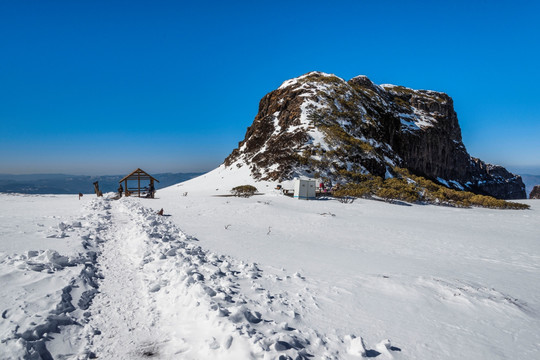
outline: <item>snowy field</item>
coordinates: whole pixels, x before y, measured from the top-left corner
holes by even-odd
[[[157,192],[156,199],[97,199],[93,196],[32,196],[0,194],[0,359],[87,359],[343,359],[540,359],[540,201],[526,199],[532,210],[523,211],[453,208],[421,205],[401,206],[366,199],[347,204],[328,199],[312,201],[290,199],[273,190],[274,184],[255,184],[264,195],[242,198],[223,196],[234,186],[249,183],[249,179],[219,169],[204,176]],[[163,207],[165,216],[155,214]]]

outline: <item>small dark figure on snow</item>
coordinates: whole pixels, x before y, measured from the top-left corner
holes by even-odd
[[[123,190],[123,188],[122,184],[120,184],[117,190],[118,191],[118,195],[120,199],[122,196]]]
[[[151,182],[148,188],[148,197],[153,198],[154,198],[155,190],[155,188],[153,182]]]

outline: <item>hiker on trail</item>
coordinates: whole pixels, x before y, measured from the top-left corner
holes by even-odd
[[[154,198],[155,188],[153,182],[151,182],[148,188],[148,195],[150,198]]]
[[[122,197],[123,189],[123,188],[122,184],[120,184],[118,189],[117,189],[119,197],[120,198]]]
[[[328,192],[332,190],[333,186],[332,181],[330,180],[328,180],[328,182],[325,187],[325,192]]]

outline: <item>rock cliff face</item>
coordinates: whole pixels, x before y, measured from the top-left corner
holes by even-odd
[[[524,184],[519,176],[510,173],[502,167],[488,164],[470,156],[462,142],[461,132],[451,98],[444,93],[424,90],[415,90],[400,86],[388,85],[376,85],[364,76],[355,77],[347,82],[336,76],[318,72],[312,72],[296,78],[286,81],[276,90],[264,96],[259,105],[259,111],[252,125],[248,128],[244,139],[239,145],[225,160],[225,166],[249,166],[254,178],[279,181],[302,175],[327,177],[335,181],[340,181],[346,172],[369,173],[379,176],[390,176],[392,167],[397,166],[406,168],[418,175],[426,177],[453,188],[463,189],[504,199],[517,199],[526,197]]]
[[[534,186],[529,196],[530,199],[540,199],[540,185],[535,185],[537,186]]]

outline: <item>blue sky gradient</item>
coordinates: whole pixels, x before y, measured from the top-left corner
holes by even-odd
[[[327,1],[196,1],[21,1],[0,1],[0,173],[122,174],[139,167],[151,172],[206,171],[218,166],[240,141],[257,113],[259,100],[286,80],[314,70],[335,74],[347,80],[362,73],[378,84],[387,83],[446,92],[453,98],[467,149],[472,155],[520,173],[540,173],[540,115],[539,104],[540,2],[534,1],[406,1],[340,1],[333,4]]]

